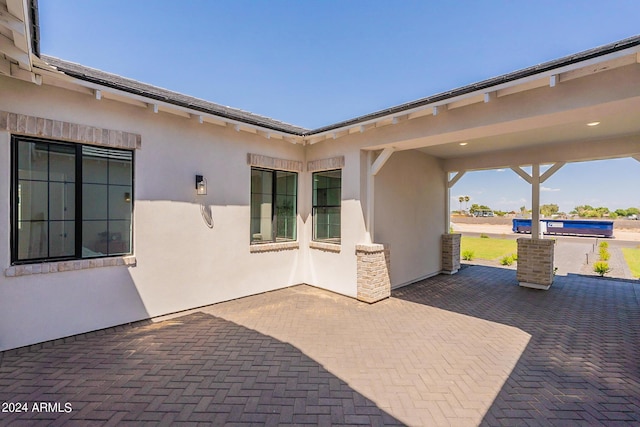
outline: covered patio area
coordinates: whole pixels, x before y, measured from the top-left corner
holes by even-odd
[[[1,413],[2,423],[84,424],[113,425],[125,423],[172,425],[179,422],[224,424],[393,425],[476,425],[561,424],[618,425],[640,423],[640,374],[637,363],[640,356],[640,286],[637,282],[591,278],[575,275],[557,276],[551,293],[519,288],[515,271],[470,265],[455,275],[439,275],[392,292],[392,297],[372,305],[305,285],[301,285],[205,307],[170,317],[141,322],[0,353],[0,401],[27,404],[27,412]],[[48,411],[33,411],[33,403],[51,403]]]

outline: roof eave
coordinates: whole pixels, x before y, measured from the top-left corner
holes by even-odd
[[[537,76],[541,78],[552,75],[562,69],[582,64],[590,60],[601,58],[629,49],[640,46],[640,34],[626,39],[554,60],[485,80],[437,94],[344,121],[314,129],[304,135],[306,138],[328,132],[335,132],[343,129],[374,122],[381,119],[402,114],[406,114],[414,110],[422,108],[441,105],[467,95],[476,95],[480,93],[494,91],[503,86],[516,83],[520,80]]]

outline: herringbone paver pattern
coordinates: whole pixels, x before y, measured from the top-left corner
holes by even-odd
[[[405,424],[420,426],[455,425],[477,425],[491,405],[529,341],[529,335],[515,328],[396,298],[387,299],[372,305],[306,286],[291,288],[208,307],[205,311],[292,344]]]
[[[154,324],[143,324],[80,337],[30,350],[8,352],[2,356],[0,364],[0,402],[28,403],[28,411],[24,413],[0,413],[0,425],[155,425],[195,424],[210,425],[397,425],[401,423],[381,410],[372,402],[292,346],[238,325],[203,313],[194,313],[183,317]],[[60,407],[47,409],[43,412],[33,411],[33,404],[38,402],[60,403]],[[69,413],[64,412],[66,402],[72,405]]]
[[[640,283],[587,278],[575,275],[559,276],[548,292],[519,288],[513,270],[470,265],[453,276],[438,276],[393,292],[390,299],[371,305],[307,286],[298,286],[203,308],[189,313],[90,334],[0,354],[0,401],[72,403],[71,413],[46,413],[0,414],[0,424],[31,425],[39,421],[44,425],[164,425],[201,423],[205,425],[368,424],[448,425],[457,426],[498,425],[640,425]]]
[[[505,384],[483,419],[482,425],[601,425],[605,426],[626,425],[640,425],[640,281],[605,280],[575,275],[558,276],[550,290],[546,292],[507,286],[512,273],[506,270],[479,266],[465,269],[463,276],[454,278],[443,276],[395,292],[396,298],[423,303],[446,310],[513,326],[531,335],[531,339]]]

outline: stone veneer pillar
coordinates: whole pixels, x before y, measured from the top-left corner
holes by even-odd
[[[390,253],[389,246],[385,244],[360,244],[356,245],[357,267],[357,299],[364,302],[373,303],[389,297],[391,288],[390,279]]]
[[[520,286],[546,290],[550,287],[553,281],[554,273],[554,253],[555,241],[548,239],[541,239],[519,238],[517,241],[517,276]]]
[[[460,248],[461,234],[442,234],[442,272],[446,274],[455,274],[460,268]]]

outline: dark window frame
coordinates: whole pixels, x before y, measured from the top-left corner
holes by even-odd
[[[271,238],[267,240],[263,239],[254,239],[253,234],[252,224],[254,217],[252,216],[253,202],[253,196],[256,194],[265,194],[261,192],[254,192],[253,186],[253,181],[251,181],[250,188],[250,244],[255,245],[268,244],[284,242],[296,242],[298,237],[297,232],[298,197],[299,187],[299,173],[292,171],[273,169],[253,166],[250,168],[251,172],[256,171],[271,173],[271,221],[272,227],[271,234]],[[295,200],[293,204],[293,213],[294,223],[293,238],[281,237],[278,236],[278,216],[276,212],[278,195],[283,195],[278,193],[277,182],[277,173],[283,173],[295,176],[295,193],[293,196]],[[287,198],[292,195],[286,194]]]
[[[342,206],[342,186],[343,182],[342,173],[342,168],[336,169],[317,171],[312,173],[312,231],[312,241],[326,243],[341,244],[342,232],[341,222]],[[331,173],[333,172],[340,172],[340,191],[339,204],[318,204],[318,198],[316,193],[317,189],[314,183],[317,175],[322,174]],[[338,236],[332,236],[325,238],[318,238],[317,233],[317,229],[318,209],[339,209],[340,224]],[[324,190],[334,189],[337,187],[329,187]]]
[[[10,249],[11,265],[35,264],[39,263],[126,256],[133,253],[134,244],[133,240],[135,187],[135,151],[125,149],[99,146],[21,135],[11,135],[11,142],[10,215]],[[18,192],[20,180],[19,173],[19,142],[46,144],[48,156],[47,165],[47,180],[27,180],[35,182],[47,182],[47,209],[50,210],[50,184],[57,181],[51,179],[50,172],[51,162],[50,155],[52,146],[69,148],[73,150],[75,163],[74,200],[75,205],[73,220],[63,220],[69,222],[73,221],[74,235],[74,255],[50,256],[50,247],[47,248],[47,256],[35,258],[19,259],[19,216],[18,211],[19,207]],[[83,168],[83,147],[92,147],[104,150],[126,152],[131,155],[130,163],[131,167],[129,199],[128,203],[131,203],[130,214],[130,231],[128,252],[122,252],[110,254],[101,254],[93,256],[83,256],[83,232],[82,227],[84,218],[83,213],[83,185],[85,181],[82,176]],[[48,212],[46,221],[47,227],[47,246],[49,246],[50,232],[50,222],[55,221],[50,219]],[[125,186],[107,182],[106,186]]]

